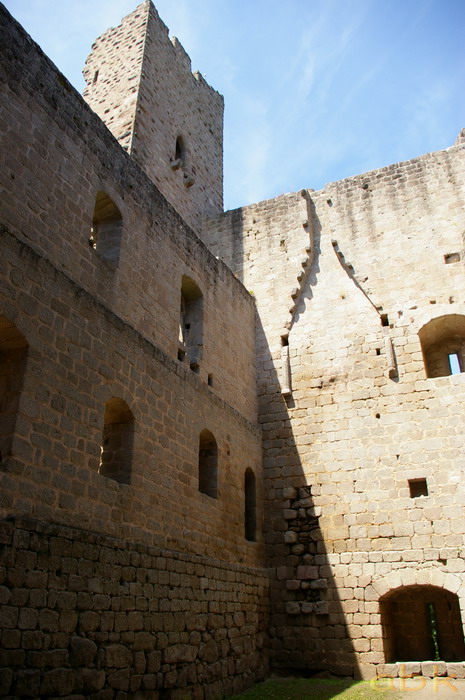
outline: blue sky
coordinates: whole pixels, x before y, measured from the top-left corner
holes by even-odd
[[[162,19],[191,55],[193,70],[199,70],[213,87],[225,96],[225,209],[233,208],[305,187],[319,189],[330,182],[452,145],[465,122],[465,0],[265,0],[160,0],[154,2]],[[80,92],[83,87],[81,71],[93,40],[110,26],[114,26],[139,3],[135,0],[2,0],[7,7]]]

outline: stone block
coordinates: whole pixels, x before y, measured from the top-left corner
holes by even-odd
[[[97,645],[90,639],[79,637],[72,637],[69,646],[69,655],[71,666],[90,666],[93,664],[97,651]]]
[[[447,676],[451,678],[464,679],[465,677],[465,663],[461,663],[447,662]]]
[[[309,614],[313,612],[315,608],[315,603],[311,602],[302,602],[301,605],[301,610],[302,614]]]
[[[0,696],[8,696],[13,681],[14,673],[11,668],[0,668]]]
[[[198,650],[193,646],[186,644],[179,644],[167,647],[164,651],[164,657],[165,663],[190,663],[194,661],[197,656]]]
[[[285,531],[283,535],[284,542],[287,544],[293,544],[297,542],[298,540],[298,533],[294,531]]]
[[[291,601],[287,601],[285,606],[286,614],[291,615],[300,615],[301,613],[301,607],[300,603]]]
[[[75,681],[75,671],[67,668],[58,668],[44,674],[41,685],[41,689],[40,692],[42,696],[50,696],[57,695],[61,696],[70,695],[73,689]]]
[[[328,585],[327,579],[320,578],[322,579],[317,579],[312,581],[311,584],[311,588],[314,589],[319,589],[324,590],[322,589],[327,589]]]
[[[291,579],[286,581],[286,589],[289,590],[297,590],[301,588],[302,581],[295,579]]]
[[[429,661],[421,662],[421,671],[423,676],[427,677],[432,678],[440,676],[447,676],[447,664],[443,662],[438,661],[438,662]]]
[[[309,565],[299,566],[297,568],[296,578],[302,580],[318,579],[318,567]]]
[[[104,658],[103,665],[110,668],[114,667],[119,668],[127,667],[132,665],[132,652],[126,647],[120,644],[108,645],[104,650]]]
[[[40,686],[41,674],[39,670],[30,669],[32,670],[19,670],[15,681],[14,689],[15,697],[23,698],[36,697],[40,695]]]
[[[107,674],[107,682],[110,687],[119,690],[124,691],[128,691],[129,687],[130,673],[130,668],[125,668],[115,671],[109,671]]]
[[[199,658],[206,663],[214,663],[219,657],[219,651],[217,643],[212,640],[205,644],[199,649],[198,654]],[[197,651],[198,650],[194,649],[195,654],[197,655]]]
[[[329,614],[329,605],[327,601],[318,601],[314,603],[314,611],[316,615],[325,615]]]

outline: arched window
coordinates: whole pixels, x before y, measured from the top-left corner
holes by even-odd
[[[28,347],[27,341],[14,325],[5,316],[0,316],[0,463],[10,455],[15,428],[17,413],[22,387],[26,363]]]
[[[131,479],[131,471],[134,431],[134,417],[126,402],[119,398],[111,398],[105,403],[104,425],[102,439],[99,473],[120,483],[129,484]]]
[[[248,468],[245,473],[244,482],[245,510],[244,516],[245,532],[245,538],[249,541],[256,541],[256,483],[255,476],[252,470]]]
[[[419,330],[419,336],[424,358],[426,374],[430,378],[445,376],[465,371],[465,316],[457,314],[451,314],[432,319]]]
[[[98,191],[96,197],[91,232],[89,243],[103,259],[115,265],[119,262],[120,248],[123,223],[121,212],[111,198],[104,191]]]
[[[216,441],[213,435],[210,431],[205,429],[200,433],[199,442],[199,491],[213,498],[218,498],[218,449]]]
[[[183,167],[185,164],[185,145],[182,136],[178,136],[176,140],[175,149],[175,159],[178,163],[178,167]]]
[[[423,661],[427,660],[458,661],[465,659],[465,649],[459,603],[457,595],[438,587],[427,585],[413,585],[399,588],[389,592],[380,601],[380,608],[385,656],[386,663],[401,661]]]
[[[189,360],[190,366],[193,371],[198,371],[199,365],[201,358],[203,346],[203,299],[201,291],[195,282],[187,276],[183,276],[181,288],[180,315],[179,340],[182,349],[187,355]]]
[[[176,139],[174,153],[170,158],[170,164],[173,171],[181,170],[182,173],[183,183],[187,188],[191,187],[194,183],[196,174],[195,167],[190,162],[189,154],[184,137],[179,134]]]

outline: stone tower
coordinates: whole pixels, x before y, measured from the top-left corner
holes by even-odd
[[[146,0],[124,19],[118,27],[109,29],[94,43],[83,72],[87,85],[84,91],[84,97],[93,110],[97,113],[120,143],[133,157],[189,225],[198,232],[203,219],[212,217],[223,211],[223,98],[205,82],[200,73],[192,73],[190,59],[177,39],[169,37],[168,30],[150,0]]]

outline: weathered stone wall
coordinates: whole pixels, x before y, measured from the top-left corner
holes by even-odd
[[[255,681],[264,677],[267,671],[268,646],[267,642],[268,578],[263,570],[223,564],[208,558],[128,543],[71,528],[43,524],[26,519],[0,523],[0,617],[1,639],[0,662],[0,696],[14,698],[41,697],[123,697],[158,698],[161,690],[173,698],[209,698],[238,693]]]
[[[194,280],[203,294],[203,344],[199,375],[204,383],[211,374],[211,391],[230,404],[250,421],[255,422],[257,407],[255,391],[254,302],[226,266],[215,259],[134,162],[115,141],[102,123],[33,43],[9,19],[5,10],[1,16],[4,38],[2,45],[2,128],[4,135],[4,166],[0,175],[5,194],[2,199],[1,222],[21,239],[32,243],[35,250],[173,359],[177,358],[182,278],[185,274]],[[89,244],[97,191],[105,191],[120,209],[123,221],[119,262],[115,265],[103,260]]]
[[[189,225],[199,232],[204,217],[219,214],[223,207],[223,98],[208,85],[200,73],[192,73],[190,59],[176,38],[169,39],[168,31],[151,2],[146,0],[117,27],[109,30],[96,41],[87,60],[84,75],[87,85],[84,95],[85,99]],[[179,136],[184,150],[180,162],[176,151],[176,141]]]
[[[264,435],[267,512],[266,535],[270,562],[275,569],[272,624],[274,664],[295,667],[324,665],[331,669],[368,675],[385,660],[379,597],[404,586],[430,584],[458,594],[465,622],[463,487],[464,374],[427,379],[419,332],[431,320],[448,315],[449,321],[435,321],[426,335],[431,343],[435,332],[446,353],[449,336],[458,337],[465,314],[463,275],[465,217],[464,148],[459,146],[327,186],[322,192],[301,192],[227,213],[210,224],[203,237],[255,294],[259,318],[258,339],[259,352],[258,389]],[[426,478],[428,496],[411,497],[409,482]],[[287,382],[286,363],[290,371],[291,393],[280,395]]]
[[[269,661],[266,642],[268,585],[263,565],[263,483],[255,385],[254,300],[228,268],[213,256],[77,94],[2,7],[2,92],[0,122],[4,137],[0,223],[2,262],[0,270],[0,395],[1,407],[0,514],[3,524],[0,695],[11,697],[46,697],[100,693],[99,697],[113,697],[121,691],[154,698],[162,687],[174,697],[204,697],[235,693],[264,675]],[[188,277],[202,297],[196,364],[187,362],[179,338],[181,288]],[[199,440],[203,430],[212,432],[218,449],[216,498],[199,491]],[[102,460],[111,431],[112,447],[118,448],[114,413],[120,406],[131,422],[122,444],[125,458],[112,479],[105,475]],[[245,472],[252,469],[256,479],[256,534],[245,539]],[[100,247],[109,231],[111,250]]]
[[[10,319],[27,340],[28,352],[10,456],[3,455],[1,477],[2,516],[27,512],[40,520],[75,524],[135,541],[155,543],[251,564],[259,563],[263,548],[261,531],[256,542],[246,542],[244,526],[244,473],[248,466],[257,474],[257,490],[261,495],[259,430],[218,397],[185,365],[169,357],[15,237],[4,231],[1,238],[4,263],[1,276],[0,315]],[[105,403],[114,396],[125,400],[134,417],[134,440],[129,484],[119,483],[98,473],[102,442]],[[214,434],[218,445],[218,499],[199,492],[199,435],[206,427]],[[261,523],[263,507],[259,496],[258,516]]]

